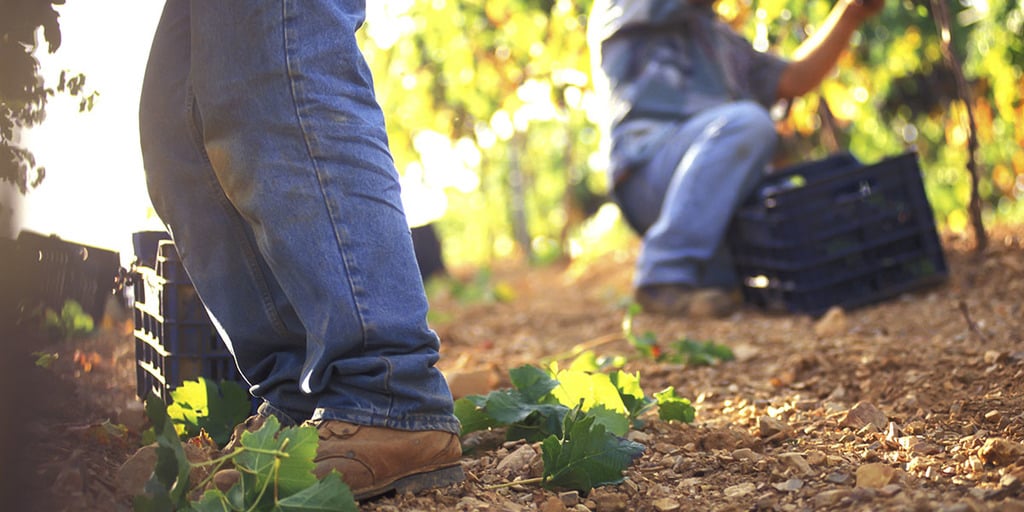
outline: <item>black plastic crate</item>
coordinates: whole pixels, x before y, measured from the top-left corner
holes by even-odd
[[[943,281],[948,273],[930,205],[926,198],[915,153],[908,153],[871,165],[862,165],[847,153],[790,168],[766,178],[758,189],[735,215],[729,234],[729,239],[746,300],[767,309],[820,314],[835,305],[852,308],[880,301],[910,290]]]
[[[3,316],[13,318],[39,308],[47,308],[60,311],[67,300],[76,300],[97,323],[102,319],[107,301],[114,294],[120,269],[120,258],[117,252],[64,240],[55,236],[48,236],[28,231],[22,231],[17,240],[5,240],[2,245],[4,268],[0,270],[2,291]]]
[[[167,402],[171,402],[170,392],[185,381],[201,377],[215,381],[229,380],[248,387],[238,371],[233,358],[214,326],[179,260],[175,247],[170,240],[152,239],[158,246],[153,268],[136,265],[132,273],[134,304],[134,334],[136,347],[137,395],[143,399],[153,392]]]

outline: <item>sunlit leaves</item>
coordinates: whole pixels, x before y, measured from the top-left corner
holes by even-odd
[[[229,439],[234,426],[245,420],[252,408],[252,401],[247,391],[235,382],[228,381],[215,382],[199,376],[197,380],[186,381],[171,391],[173,402],[167,408],[167,412],[179,433],[187,437],[194,437],[204,430],[220,446],[224,446]]]
[[[643,445],[623,439],[608,432],[603,425],[595,421],[595,417],[583,414],[578,408],[566,415],[562,436],[551,436],[545,439],[541,446],[544,465],[543,482],[546,487],[574,489],[586,495],[596,486],[619,483],[623,480],[623,472],[645,449]]]
[[[174,510],[204,512],[279,512],[283,511],[304,512],[326,511],[353,512],[358,509],[350,489],[335,471],[319,481],[313,473],[318,441],[316,429],[311,426],[281,428],[276,417],[269,417],[257,431],[242,433],[239,446],[232,452],[216,460],[203,462],[190,462],[161,400],[154,396],[146,401],[146,413],[153,425],[157,443],[157,460],[153,475],[145,488],[145,494],[134,497],[135,512],[161,512]],[[192,483],[189,478],[192,467],[200,465],[211,466],[215,473],[229,460],[238,474],[238,480],[227,492],[216,488],[207,489],[198,500],[190,501],[195,494],[203,491],[206,481]]]
[[[460,190],[445,185],[449,208],[438,228],[453,257],[472,262],[508,256],[523,250],[514,240],[510,213],[517,200],[509,194],[510,170],[518,166],[523,186],[526,229],[542,250],[558,249],[563,226],[572,220],[565,208],[566,189],[573,179],[599,177],[583,184],[600,191],[604,171],[594,124],[595,107],[588,105],[589,82],[589,54],[584,35],[589,2],[568,0],[407,0],[401,17],[377,22],[402,32],[379,48],[370,37],[365,42],[385,113],[397,166],[401,173],[420,162],[425,176],[450,170],[425,164],[430,158],[411,143],[424,130],[477,145],[481,158],[465,168],[478,176],[477,188]],[[840,144],[868,163],[914,148],[918,151],[938,220],[955,219],[966,204],[960,192],[968,180],[956,127],[963,118],[953,115],[948,77],[944,72],[935,25],[925,0],[888,1],[881,13],[858,29],[852,46],[821,88],[794,102],[779,128],[792,152],[782,156],[792,161],[820,158],[829,150],[822,141],[821,96],[838,121]],[[953,52],[961,59],[974,91],[976,108],[987,113],[979,130],[983,175],[983,186],[989,206],[1004,211],[1024,192],[1024,111],[1024,78],[1024,6],[1013,0],[951,3]],[[716,10],[760,48],[788,56],[820,26],[835,0],[718,0]],[[1013,173],[994,176],[996,167]],[[1017,206],[1018,215],[1024,219],[1024,207]],[[376,30],[371,18],[367,35]]]

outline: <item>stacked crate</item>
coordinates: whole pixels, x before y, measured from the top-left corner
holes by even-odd
[[[16,240],[0,239],[0,260],[4,263],[0,271],[0,318],[8,321],[45,307],[60,312],[66,301],[75,300],[98,324],[102,319],[108,299],[113,295],[119,277],[120,257],[117,252],[64,240],[56,236],[48,236],[29,231],[22,231]]]
[[[932,211],[926,197],[915,153],[908,153],[870,165],[863,165],[851,155],[846,153],[789,168],[766,178],[755,193],[737,212],[728,235],[746,301],[768,309],[819,315],[832,306],[852,308],[880,301],[908,291],[941,282],[947,277],[947,270]]]
[[[184,269],[172,241],[160,240],[155,259],[155,268],[137,263],[133,268],[134,314],[134,334],[136,347],[137,395],[144,399],[151,393],[158,395],[167,403],[171,402],[170,392],[184,382],[202,377],[212,381],[230,380],[246,386],[238,371],[233,359],[217,332]]]

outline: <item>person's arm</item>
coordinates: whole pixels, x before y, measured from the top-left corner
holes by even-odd
[[[802,95],[818,86],[836,63],[842,53],[848,46],[853,32],[867,19],[881,10],[885,0],[839,0],[823,23],[810,38],[804,41],[794,54],[793,59],[784,70],[779,80],[776,94],[779,99],[796,97]]]

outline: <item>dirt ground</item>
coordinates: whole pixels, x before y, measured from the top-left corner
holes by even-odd
[[[590,348],[599,355],[627,355],[626,371],[638,371],[647,394],[672,386],[695,403],[697,414],[694,424],[667,423],[653,418],[629,437],[647,446],[644,454],[626,472],[622,485],[600,487],[587,496],[547,491],[533,485],[491,486],[538,475],[539,448],[519,442],[505,443],[494,435],[466,435],[465,483],[415,496],[393,496],[362,504],[362,510],[619,511],[730,510],[911,510],[934,511],[1024,510],[1024,227],[992,229],[990,248],[978,259],[963,237],[943,237],[950,277],[944,284],[874,305],[816,319],[801,315],[769,314],[749,307],[724,320],[668,319],[645,315],[635,318],[636,331],[650,331],[666,343],[685,337],[728,345],[738,358],[712,367],[693,368],[643,360],[623,338],[621,324],[628,299],[635,247],[586,266],[496,269],[491,281],[506,300],[461,300],[443,292],[432,295],[432,321],[443,342],[441,364],[457,393],[478,393],[507,384],[508,369],[554,359],[569,361],[575,349]],[[12,510],[128,511],[130,500],[118,494],[118,467],[137,448],[144,421],[135,390],[134,350],[129,319],[111,318],[90,338],[30,348],[59,354],[48,370],[27,363],[5,377],[16,407],[27,412],[27,421],[7,422],[3,435],[24,465],[4,467]]]

